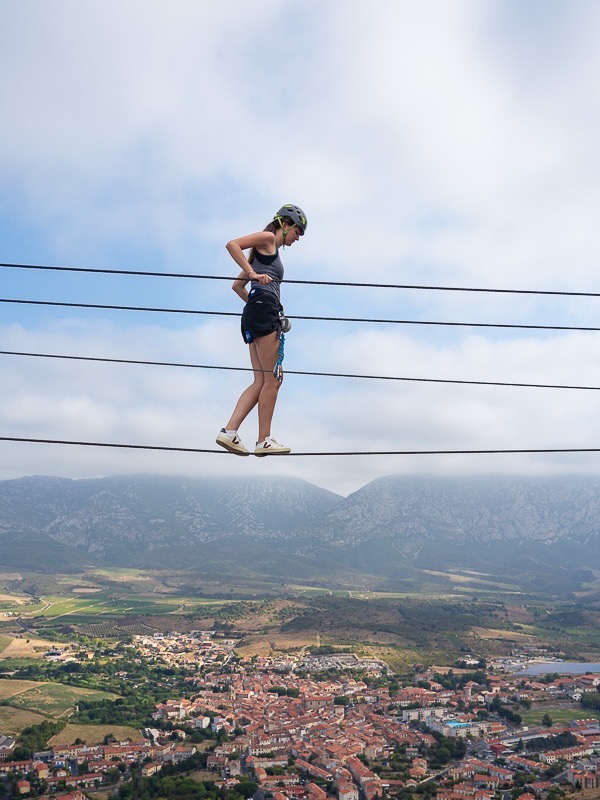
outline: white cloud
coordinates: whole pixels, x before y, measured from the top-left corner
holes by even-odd
[[[234,273],[223,244],[231,237],[263,226],[281,202],[299,202],[309,214],[309,233],[285,258],[289,278],[527,288],[596,289],[596,232],[600,198],[597,150],[599,122],[598,87],[600,11],[596,3],[379,0],[372,8],[357,0],[308,1],[300,12],[273,0],[211,4],[185,0],[117,3],[33,0],[0,8],[0,69],[11,78],[0,87],[3,116],[0,180],[4,261],[111,265],[213,274]],[[595,445],[595,393],[305,378],[288,375],[277,411],[275,435],[300,450],[412,449]],[[5,434],[146,442],[212,448],[215,432],[249,376],[243,373],[83,364],[2,357],[0,370],[6,397],[0,416]],[[597,335],[298,322],[288,340],[289,369],[600,385]],[[283,465],[240,459],[78,449],[6,444],[5,476],[45,470],[60,474],[97,474],[146,467],[152,471],[293,474],[347,489],[386,471],[597,470],[594,457],[505,456],[474,463],[473,457],[427,458],[287,459]],[[75,311],[36,318],[30,309],[17,327],[3,326],[5,349],[51,350],[156,360],[246,365],[236,319],[111,316],[77,321]],[[596,325],[597,301],[455,293],[349,290],[286,286],[284,300],[288,314],[550,324]],[[72,284],[73,300],[240,310],[226,284],[114,283]],[[3,272],[4,296],[66,292],[64,282],[37,275],[31,283]],[[243,435],[251,444],[254,428],[249,421]]]
[[[274,434],[298,452],[333,452],[595,447],[600,439],[596,392],[475,386],[286,375],[275,418]],[[249,373],[73,362],[13,356],[0,361],[0,379],[7,392],[0,408],[0,427],[4,435],[34,438],[215,449],[214,438],[249,379]],[[563,335],[547,338],[493,342],[477,335],[440,347],[435,343],[424,344],[404,334],[373,332],[331,338],[319,364],[308,356],[320,340],[295,329],[294,351],[306,353],[287,366],[292,368],[404,377],[558,383],[582,382],[600,387],[600,342],[591,334]],[[42,445],[3,445],[11,456],[3,459],[2,478],[12,477],[21,470],[62,474],[100,474],[130,470],[193,474],[292,474],[348,492],[376,476],[394,471],[440,470],[444,464],[456,472],[517,470],[553,471],[557,462],[537,456],[465,456],[452,458],[373,456],[287,459],[273,464],[198,454],[194,456],[96,449],[84,457],[80,448],[53,450]],[[13,327],[0,331],[10,349],[30,352],[96,355],[110,351],[112,357],[179,361],[203,364],[211,354],[209,343],[226,331],[221,323],[168,332],[155,327],[130,327],[125,338],[120,327],[103,324],[102,329],[79,323],[35,331]],[[224,346],[221,365],[241,364],[242,342]],[[242,426],[242,436],[250,447],[257,431],[255,413]],[[597,471],[598,466],[583,456],[568,469]]]

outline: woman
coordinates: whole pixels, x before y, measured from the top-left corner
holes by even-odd
[[[241,395],[229,421],[216,438],[216,442],[230,452],[242,456],[250,455],[238,434],[239,427],[253,408],[258,404],[259,434],[254,454],[260,456],[289,454],[291,449],[277,442],[271,435],[271,423],[281,381],[273,372],[278,359],[280,335],[280,285],[284,272],[278,248],[292,245],[306,232],[307,221],[303,211],[297,205],[289,204],[282,207],[263,231],[231,240],[226,246],[229,253],[242,271],[233,284],[233,289],[245,303],[241,325],[242,337],[249,346],[251,363],[254,371],[254,382]],[[251,282],[250,293],[246,288],[247,281]],[[246,249],[251,249],[247,259],[244,254]]]

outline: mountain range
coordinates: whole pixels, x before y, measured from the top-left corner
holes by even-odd
[[[391,476],[373,481],[346,498],[295,478],[255,479],[243,485],[237,480],[142,476],[137,475],[75,480],[40,476],[0,481],[0,567],[63,573],[91,566],[123,566],[160,569],[214,571],[244,578],[262,577],[274,581],[327,581],[327,585],[403,590],[445,586],[464,592],[480,592],[503,586],[506,591],[563,594],[580,591],[595,602],[600,571],[600,479],[592,476],[443,478]]]

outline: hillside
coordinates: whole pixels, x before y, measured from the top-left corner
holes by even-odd
[[[89,480],[35,477],[0,482],[0,567],[48,571],[80,569],[87,564],[214,571],[241,577],[262,576],[269,580],[327,581],[353,587],[367,586],[390,590],[418,590],[426,585],[450,585],[463,591],[482,591],[495,587],[511,592],[541,592],[563,595],[589,585],[591,601],[599,563],[600,479],[587,477],[519,478],[514,477],[424,478],[392,476],[374,481],[345,499],[304,481],[291,479],[256,480],[246,485],[227,480],[124,476]]]

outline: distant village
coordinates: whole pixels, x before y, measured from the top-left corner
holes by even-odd
[[[198,666],[189,676],[189,698],[175,697],[156,706],[153,725],[142,730],[137,741],[55,746],[26,761],[14,761],[15,739],[0,733],[0,775],[18,775],[18,794],[29,797],[41,780],[47,788],[45,797],[79,800],[105,783],[118,767],[124,776],[135,767],[145,776],[159,774],[166,764],[182,762],[197,753],[205,743],[191,742],[190,731],[198,730],[213,734],[205,766],[222,788],[233,788],[245,775],[257,783],[261,796],[279,800],[381,800],[416,793],[448,800],[494,800],[502,796],[544,800],[565,792],[581,792],[582,797],[600,797],[600,725],[596,717],[529,729],[493,712],[496,708],[516,701],[537,707],[574,704],[586,693],[600,691],[600,674],[583,674],[542,680],[506,669],[527,661],[527,653],[508,664],[498,661],[486,668],[484,682],[468,680],[458,687],[445,688],[428,668],[419,670],[409,684],[396,681],[385,663],[343,652],[319,655],[237,658],[235,652],[236,640],[215,636],[212,631],[134,636],[133,646],[139,658],[160,659],[164,664]],[[46,655],[50,659],[73,657],[58,649]],[[569,746],[552,746],[567,740]]]

